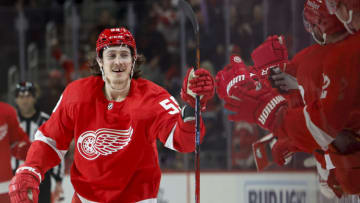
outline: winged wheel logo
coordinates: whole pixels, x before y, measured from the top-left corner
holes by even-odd
[[[133,132],[133,128],[131,126],[126,130],[119,130],[103,128],[99,129],[95,131],[87,131],[81,134],[77,141],[77,148],[79,152],[85,159],[89,160],[93,160],[101,155],[106,156],[118,151],[122,149],[130,143]]]

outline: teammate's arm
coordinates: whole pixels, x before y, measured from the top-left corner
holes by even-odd
[[[53,112],[49,120],[42,125],[35,134],[35,140],[32,144],[27,154],[27,157],[25,163],[17,169],[16,173],[9,186],[9,194],[12,202],[16,203],[25,200],[33,200],[37,202],[39,190],[39,185],[43,179],[44,175],[47,171],[60,163],[73,137],[73,124],[71,108],[68,105],[66,101],[68,91],[65,90]]]
[[[8,118],[8,125],[9,123],[8,129],[10,140],[11,152],[13,156],[20,160],[25,160],[26,156],[26,154],[31,144],[28,136],[23,130],[21,127],[17,118],[16,112],[14,108],[9,105]]]

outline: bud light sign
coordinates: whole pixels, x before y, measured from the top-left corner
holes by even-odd
[[[309,193],[312,193],[306,181],[297,181],[291,180],[287,181],[283,180],[279,181],[280,180],[271,180],[267,181],[247,181],[245,184],[245,197],[244,202],[251,203],[311,203],[314,201],[310,201]]]

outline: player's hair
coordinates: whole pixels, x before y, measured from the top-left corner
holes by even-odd
[[[140,66],[144,64],[146,60],[145,56],[141,54],[138,54],[136,60],[134,69],[134,73],[132,78],[136,79],[141,77],[142,73],[141,69],[140,71]],[[102,74],[100,70],[100,67],[97,62],[96,57],[95,57],[91,60],[90,64],[90,68],[92,75],[97,76],[101,76]],[[103,56],[103,51],[102,49],[99,53],[99,56],[102,60]],[[132,48],[131,50],[130,48],[131,52],[133,52]]]

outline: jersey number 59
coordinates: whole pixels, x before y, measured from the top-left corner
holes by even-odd
[[[171,100],[167,99],[166,99],[162,101],[159,103],[164,109],[168,111],[169,114],[176,114],[180,112],[180,108],[177,102],[173,96],[171,96],[170,99]]]

